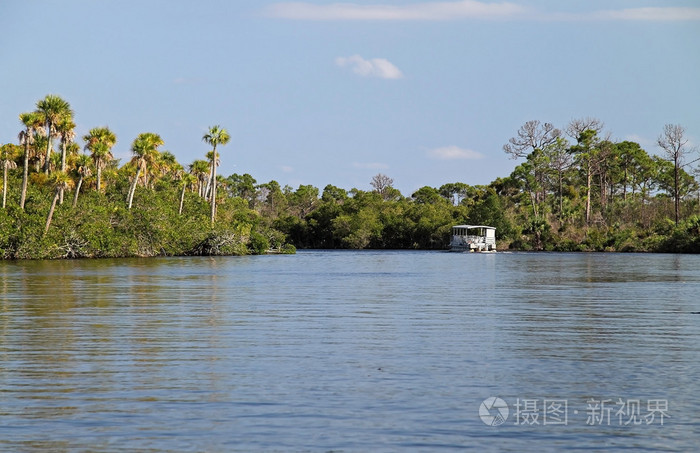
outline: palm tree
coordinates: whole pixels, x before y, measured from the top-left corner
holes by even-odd
[[[67,116],[62,118],[60,122],[56,124],[56,129],[61,141],[61,160],[60,165],[61,171],[66,172],[66,163],[68,147],[72,144],[76,134],[74,130],[76,126],[71,117]],[[62,190],[59,199],[59,204],[63,204],[63,198],[64,194]]]
[[[60,169],[61,161],[60,163],[61,157],[59,154],[56,153],[51,155],[49,166],[49,169],[52,174],[55,171],[59,171]]]
[[[6,144],[0,147],[0,164],[3,168],[3,195],[2,206],[3,210],[6,207],[8,170],[16,168],[17,166],[14,159],[16,158],[17,150],[16,145],[10,144]]]
[[[162,151],[159,155],[158,160],[158,164],[157,166],[161,177],[164,176],[169,175],[174,178],[177,179],[182,171],[183,171],[183,167],[178,163],[175,156],[171,152],[167,151]]]
[[[187,173],[182,173],[180,181],[181,189],[181,193],[179,207],[179,215],[181,215],[183,208],[186,189],[196,182],[196,179],[194,175]]]
[[[107,163],[113,159],[113,155],[111,153],[111,149],[115,144],[117,140],[116,135],[107,127],[97,127],[90,130],[88,134],[82,138],[86,142],[85,149],[91,152],[92,159],[95,165],[97,178],[96,185],[96,190],[100,193],[101,187],[101,174]]]
[[[60,197],[60,193],[64,190],[69,187],[72,181],[66,172],[61,171],[57,171],[52,174],[51,183],[54,187],[55,193],[47,218],[44,234],[45,236],[47,234],[49,229],[52,218],[54,213],[55,207]]]
[[[189,170],[192,175],[197,178],[198,186],[198,193],[200,197],[204,198],[205,194],[204,190],[205,186],[205,182],[208,176],[209,170],[209,164],[204,160],[199,159],[192,162],[189,166]]]
[[[133,155],[131,162],[136,166],[136,174],[133,180],[128,196],[128,209],[131,209],[136,186],[140,176],[141,171],[143,171],[145,184],[147,184],[149,167],[153,166],[157,162],[159,154],[157,147],[164,143],[161,137],[157,133],[141,133],[134,141],[131,148]]]
[[[37,108],[36,113],[40,114],[45,124],[46,134],[49,138],[46,149],[46,158],[44,164],[44,170],[47,175],[49,172],[49,166],[51,147],[51,140],[55,135],[57,131],[57,126],[63,121],[72,120],[73,112],[69,103],[60,97],[55,95],[47,95],[45,98],[37,102]]]
[[[24,148],[24,155],[23,176],[20,203],[20,207],[23,211],[25,205],[28,179],[28,174],[30,151],[30,147],[34,144],[36,135],[43,133],[42,122],[40,115],[35,112],[21,113],[19,117],[25,129],[19,133],[18,138],[20,143]]]
[[[214,151],[210,151],[206,154],[206,158],[208,162],[208,174],[206,187],[204,193],[206,201],[210,201],[212,194],[212,188],[213,182],[215,178],[215,168],[220,165],[220,157],[219,153],[216,153],[216,159],[214,162]]]
[[[43,127],[35,133],[33,139],[33,143],[29,149],[29,161],[30,165],[34,167],[34,171],[38,173],[42,170],[45,160],[45,155],[43,150],[46,148],[46,144],[48,139],[44,134],[44,130]]]
[[[77,174],[79,178],[76,187],[73,200],[72,206],[75,207],[76,206],[80,190],[83,182],[85,178],[90,176],[92,172],[90,166],[91,158],[86,154],[79,154],[75,160],[73,164],[73,169]]]
[[[225,145],[230,141],[230,137],[229,133],[218,125],[210,127],[210,128],[207,134],[202,137],[202,140],[213,147],[211,164],[212,166],[212,174],[211,181],[212,179],[211,198],[211,223],[214,224],[216,212],[216,167],[218,162],[216,149],[217,145]]]

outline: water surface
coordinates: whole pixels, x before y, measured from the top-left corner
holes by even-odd
[[[561,451],[565,449],[692,451],[700,440],[700,313],[700,256],[635,254],[454,254],[434,252],[304,251],[292,256],[0,262],[0,449],[4,451],[423,451],[471,449],[475,451]],[[489,397],[499,397],[508,404],[509,416],[500,426],[487,426],[479,415],[480,404]],[[553,412],[545,424],[544,402],[566,402],[566,423],[557,423]],[[644,419],[650,404],[667,403],[666,419]],[[611,419],[595,420],[594,402],[605,400]],[[639,418],[633,413],[636,400],[640,404]]]

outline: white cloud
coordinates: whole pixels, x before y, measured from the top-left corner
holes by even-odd
[[[294,168],[290,166],[284,165],[282,166],[278,168],[280,168],[282,172],[286,173],[290,173],[294,172]]]
[[[572,13],[537,10],[511,2],[490,3],[476,0],[461,0],[459,1],[426,2],[397,5],[374,4],[362,5],[351,3],[316,4],[303,2],[281,2],[270,5],[264,11],[267,16],[271,17],[294,20],[333,21],[351,20],[366,21],[438,21],[468,19],[506,19],[558,21],[600,20],[645,21],[700,21],[700,8],[690,7],[647,7]]]
[[[340,67],[350,67],[354,73],[364,77],[376,77],[386,79],[398,79],[403,77],[402,72],[393,64],[387,60],[382,58],[376,58],[367,60],[357,54],[349,57],[338,57],[335,61],[336,65]]]
[[[595,19],[606,20],[647,21],[677,21],[700,20],[700,8],[666,7],[646,7],[644,8],[634,8],[618,10],[606,10],[594,12],[591,17]]]
[[[390,167],[386,164],[377,162],[363,163],[355,162],[351,165],[355,168],[365,169],[378,170],[383,169],[387,169]]]
[[[430,158],[441,160],[471,160],[480,159],[484,157],[483,155],[473,150],[465,149],[453,145],[434,149],[428,151],[427,154]]]
[[[494,18],[509,17],[527,11],[524,7],[509,2],[497,3],[488,3],[472,0],[463,0],[447,2],[427,2],[404,5],[361,5],[350,3],[337,3],[325,5],[321,5],[302,2],[288,2],[272,4],[267,9],[267,14],[273,17],[298,20],[394,20],[398,21],[413,20],[450,20],[464,18]]]

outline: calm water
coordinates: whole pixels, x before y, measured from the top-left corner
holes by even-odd
[[[700,256],[617,254],[455,254],[432,252],[309,252],[286,256],[27,262],[0,262],[0,451],[426,451],[471,449],[475,451],[558,451],[576,449],[618,451],[694,451],[700,441],[700,313],[700,265]],[[509,407],[506,422],[494,427],[506,410],[489,397],[500,397]]]

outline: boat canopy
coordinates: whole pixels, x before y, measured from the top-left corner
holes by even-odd
[[[474,229],[479,228],[490,229],[495,230],[496,228],[491,226],[477,225],[455,225],[457,226],[453,226],[453,229],[457,228],[464,229]]]
[[[452,239],[450,243],[450,249],[453,251],[491,251],[496,249],[495,227],[483,225],[457,225],[452,227]]]

